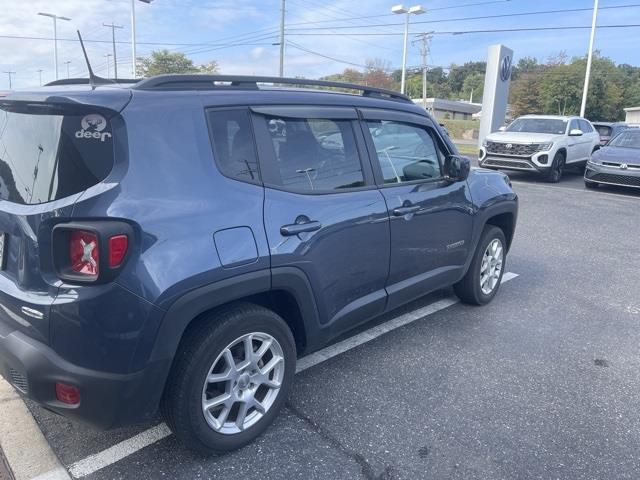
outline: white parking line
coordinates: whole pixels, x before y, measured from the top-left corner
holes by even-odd
[[[297,360],[296,374],[305,370],[401,327],[426,317],[460,302],[456,296],[450,296],[411,312],[403,314],[345,340],[329,346]],[[69,466],[68,469],[74,478],[82,478],[117,462],[152,444],[169,436],[171,432],[166,424],[161,423],[131,438],[121,442],[99,453],[92,455]],[[507,272],[503,275],[502,284],[518,276],[518,274]],[[45,475],[39,477],[38,480],[55,480],[53,476],[49,477]]]

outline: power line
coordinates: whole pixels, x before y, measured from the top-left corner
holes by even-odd
[[[454,31],[434,31],[433,35],[457,35],[481,33],[493,33],[516,32],[534,31],[565,30],[590,29],[590,26],[559,26],[555,27],[537,27],[523,28],[501,29],[464,30]],[[290,33],[289,36],[343,36],[341,35],[351,36],[355,35],[362,36],[391,36],[404,35],[400,32],[384,33],[372,33],[350,32],[348,33]],[[640,27],[640,24],[619,24],[615,25],[598,25],[598,29],[634,28]],[[415,35],[419,32],[413,32],[412,35]]]
[[[593,11],[592,7],[588,8],[582,8],[562,9],[539,11],[513,13],[468,17],[450,18],[421,21],[414,21],[411,25],[441,23],[459,21],[465,21],[515,17],[567,13],[572,13],[586,11]],[[405,25],[402,23],[387,23],[383,24],[346,25],[336,26],[313,27],[303,28],[288,28],[289,31],[334,30],[352,28],[364,28],[381,27],[400,26]],[[640,7],[640,4],[635,4],[621,5],[600,7],[599,10],[629,8],[635,8]]]

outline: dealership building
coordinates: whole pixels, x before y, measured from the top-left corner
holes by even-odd
[[[480,113],[483,104],[436,98],[426,98],[426,110],[439,120],[448,119],[471,120],[474,114]],[[414,103],[422,106],[422,99],[413,99]]]
[[[640,126],[640,106],[638,107],[633,107],[624,109],[626,116],[625,122],[630,125]]]

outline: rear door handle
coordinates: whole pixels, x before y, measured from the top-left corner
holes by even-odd
[[[418,212],[420,210],[420,206],[418,205],[412,205],[410,206],[406,206],[395,208],[392,212],[394,216],[403,216],[414,213]]]
[[[313,232],[318,230],[322,228],[322,224],[317,221],[307,221],[309,222],[291,224],[287,225],[281,226],[280,231],[281,235],[286,236],[293,236],[297,235],[301,233],[309,232]]]

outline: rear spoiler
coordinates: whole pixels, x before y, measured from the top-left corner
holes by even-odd
[[[39,106],[54,105],[71,109],[75,106],[85,109],[89,107],[108,110],[118,113],[122,111],[130,101],[132,97],[132,93],[129,89],[113,88],[106,88],[93,91],[88,89],[68,90],[58,90],[54,88],[42,88],[42,89],[30,91],[14,91],[10,92],[4,96],[0,95],[0,108],[6,109],[12,106],[27,105]]]

